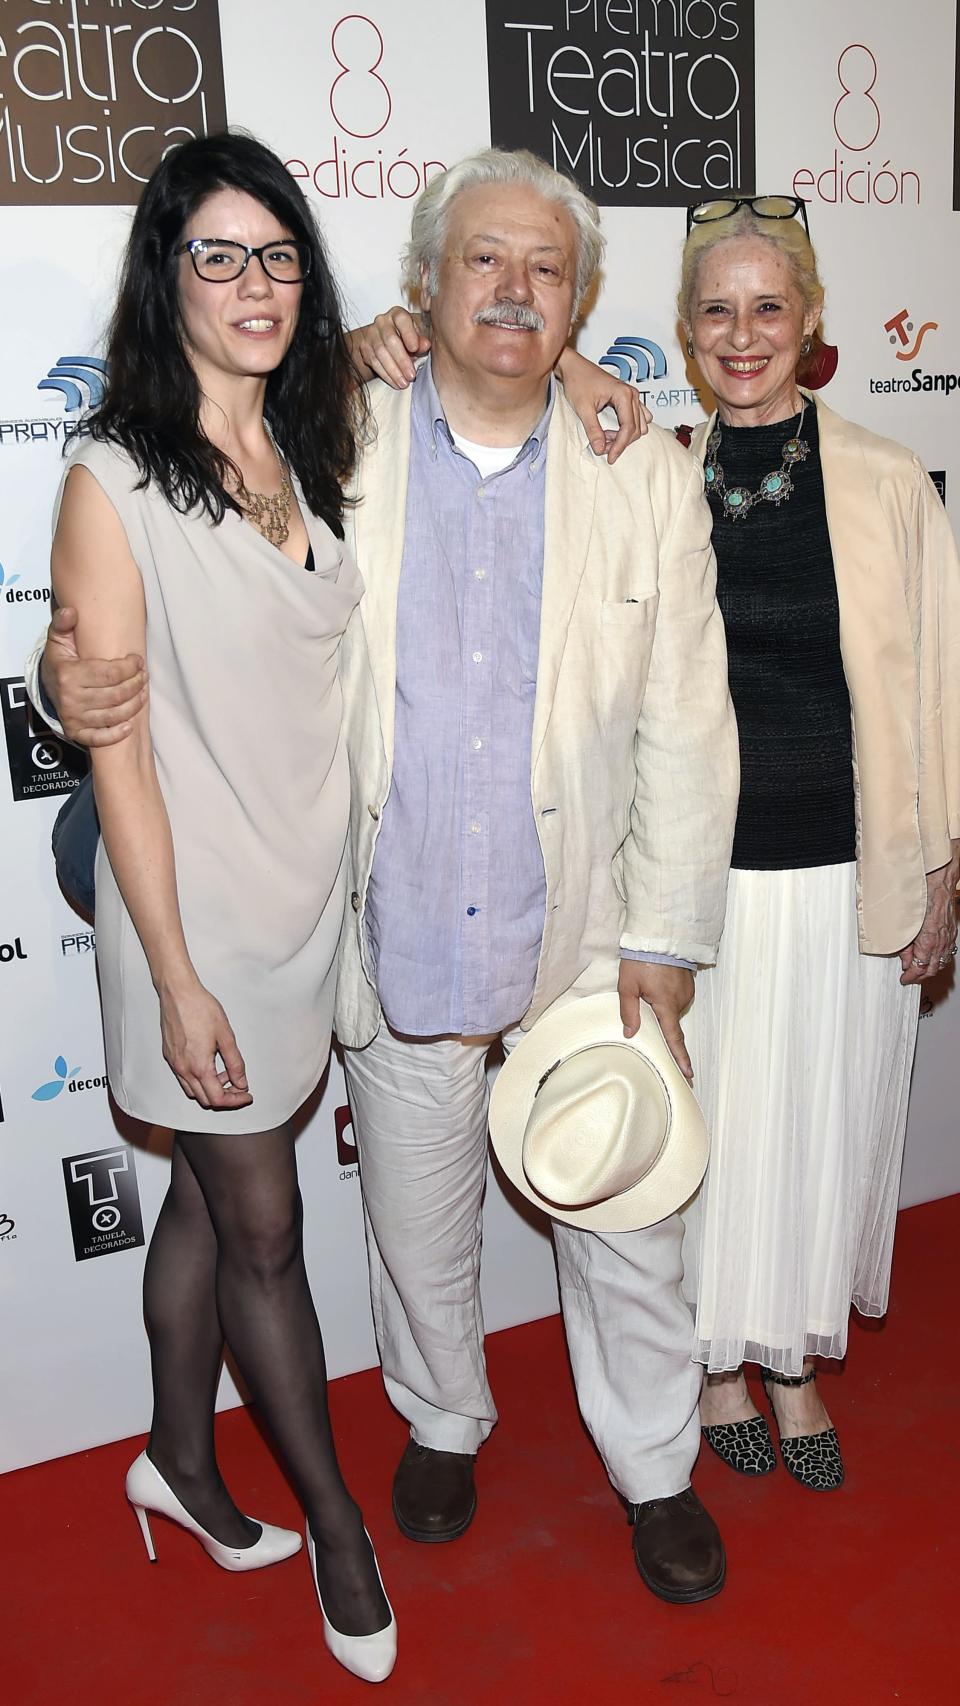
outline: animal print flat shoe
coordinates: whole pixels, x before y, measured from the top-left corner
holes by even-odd
[[[784,1467],[800,1484],[813,1490],[837,1490],[844,1482],[844,1468],[836,1429],[832,1427],[818,1434],[780,1438],[780,1449]],[[769,1400],[769,1384],[794,1387],[806,1385],[816,1377],[814,1369],[799,1377],[787,1377],[765,1368],[762,1372],[762,1379]]]
[[[831,1428],[825,1432],[815,1435],[781,1439],[780,1446],[784,1467],[801,1484],[813,1490],[837,1490],[844,1482],[844,1469],[836,1430]]]
[[[776,1456],[767,1423],[761,1415],[732,1423],[705,1425],[701,1430],[704,1440],[722,1461],[738,1473],[749,1476],[761,1476],[773,1472],[776,1467]]]

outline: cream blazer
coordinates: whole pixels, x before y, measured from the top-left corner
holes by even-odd
[[[914,940],[926,910],[926,872],[942,867],[951,858],[951,838],[960,837],[960,559],[943,504],[917,457],[904,447],[843,419],[816,397],[827,518],[838,591],[841,656],[851,700],[857,841],[859,945],[863,953],[892,954]],[[702,464],[713,419],[694,430],[690,446]]]
[[[739,781],[736,729],[727,686],[725,636],[715,597],[715,566],[701,468],[665,431],[654,428],[612,467],[590,451],[583,429],[559,394],[548,434],[542,612],[531,765],[531,794],[546,872],[546,915],[534,995],[523,1023],[528,1026],[598,956],[616,956],[621,945],[712,963],[720,937]],[[367,590],[344,636],[341,662],[352,791],[347,906],[334,1028],[344,1045],[362,1047],[376,1034],[382,1017],[367,956],[364,908],[381,817],[390,792],[395,720],[397,614],[410,443],[411,394],[373,385],[370,398],[376,427],[359,460],[349,530]],[[423,928],[430,929],[428,897]]]

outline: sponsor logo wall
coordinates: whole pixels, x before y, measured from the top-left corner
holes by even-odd
[[[958,445],[960,215],[955,190],[956,0],[914,0],[907,39],[900,0],[810,0],[802,10],[730,0],[461,0],[369,0],[360,11],[328,0],[275,0],[287,49],[282,67],[264,66],[255,0],[4,0],[0,7],[0,316],[15,328],[0,373],[0,823],[0,1261],[9,1307],[0,1346],[0,1384],[15,1397],[4,1424],[0,1469],[143,1431],[149,1420],[149,1373],[139,1294],[144,1252],[167,1184],[170,1133],[140,1128],[110,1108],[99,1019],[93,929],[72,912],[57,888],[48,845],[55,815],[86,765],[25,703],[23,660],[49,613],[49,522],[64,459],[103,383],[103,331],[133,198],[152,162],[169,142],[232,120],[270,141],[312,199],[337,262],[350,312],[362,319],[397,298],[399,257],[415,195],[448,162],[489,141],[535,148],[576,177],[603,204],[608,250],[602,289],[579,347],[639,390],[662,425],[695,424],[712,404],[677,335],[674,301],[686,201],[738,189],[795,192],[805,197],[827,287],[827,312],[814,380],[827,405],[913,447],[950,505]],[[298,1151],[307,1218],[308,1263],[335,1375],[373,1363],[356,1150],[340,1065],[334,1057],[322,1094],[303,1115]],[[921,1033],[909,1129],[904,1201],[960,1190],[953,1062],[960,1040],[960,998],[935,989]],[[517,1217],[491,1177],[485,1233],[484,1310],[490,1329],[556,1309],[549,1241]],[[238,1401],[226,1376],[220,1402]]]

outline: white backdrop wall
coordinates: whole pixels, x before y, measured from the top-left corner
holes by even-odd
[[[623,363],[665,426],[701,418],[697,381],[677,342],[673,299],[683,219],[679,204],[742,173],[743,189],[795,190],[806,198],[828,288],[827,337],[838,357],[827,400],[842,412],[915,448],[957,507],[960,334],[956,303],[960,232],[954,208],[955,0],[873,0],[758,0],[460,0],[370,0],[361,15],[332,0],[273,0],[266,54],[262,0],[186,0],[0,0],[0,671],[7,764],[0,757],[0,1469],[10,1468],[143,1430],[149,1418],[148,1365],[138,1300],[144,1247],[166,1186],[168,1135],[114,1122],[106,1094],[91,936],[55,887],[48,833],[71,777],[66,754],[22,708],[21,661],[44,620],[49,596],[49,515],[64,443],[96,387],[101,334],[145,150],[163,136],[218,123],[223,113],[271,143],[314,198],[354,317],[364,318],[394,299],[412,197],[436,170],[491,138],[511,145],[527,139],[594,174],[610,245],[603,290],[579,340],[585,353]],[[309,1264],[335,1375],[374,1363],[357,1180],[337,1063],[305,1119],[298,1149],[307,1211]],[[944,987],[921,1028],[904,1179],[905,1203],[960,1190],[954,1060],[960,1041],[960,1000]],[[544,1234],[521,1219],[490,1180],[483,1294],[490,1329],[556,1309],[552,1260]],[[226,1376],[220,1402],[237,1402]]]

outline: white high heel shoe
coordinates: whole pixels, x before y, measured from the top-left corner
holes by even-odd
[[[261,1533],[257,1541],[248,1547],[230,1547],[219,1542],[193,1519],[146,1454],[142,1452],[128,1470],[125,1485],[126,1495],[137,1516],[150,1561],[156,1559],[147,1511],[164,1515],[195,1536],[212,1559],[227,1571],[241,1572],[262,1568],[290,1557],[299,1551],[302,1543],[299,1533],[260,1523]]]
[[[336,1630],[329,1620],[324,1608],[316,1571],[316,1555],[314,1542],[308,1526],[306,1533],[306,1545],[313,1580],[323,1620],[325,1642],[332,1655],[347,1671],[361,1679],[373,1683],[385,1681],[394,1669],[397,1653],[397,1624],[389,1599],[390,1621],[383,1630],[360,1636],[348,1636]],[[374,1559],[381,1588],[386,1596],[375,1552]]]

